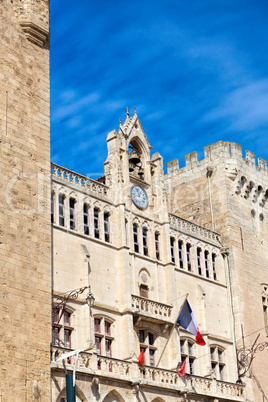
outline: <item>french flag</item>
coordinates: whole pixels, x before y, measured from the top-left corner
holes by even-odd
[[[191,308],[187,299],[186,300],[181,311],[177,320],[177,323],[186,330],[195,336],[195,340],[196,344],[201,345],[203,345],[202,346],[206,344],[202,336],[199,331],[196,320],[195,319]]]

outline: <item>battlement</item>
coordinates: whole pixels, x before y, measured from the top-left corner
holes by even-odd
[[[167,163],[167,172],[172,175],[178,172],[179,170],[192,169],[195,167],[202,167],[202,166],[220,159],[220,160],[224,159],[227,161],[240,164],[245,163],[249,166],[254,167],[258,170],[267,171],[267,161],[261,158],[258,158],[258,162],[256,165],[255,154],[247,150],[245,152],[245,158],[243,158],[242,151],[242,147],[236,143],[220,141],[213,144],[204,147],[204,159],[198,160],[197,152],[191,152],[185,156],[185,161],[186,163],[185,168],[179,168],[179,161],[176,159],[172,161]]]

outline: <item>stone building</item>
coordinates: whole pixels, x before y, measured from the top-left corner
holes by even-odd
[[[267,400],[268,390],[265,382],[266,356],[268,288],[267,265],[267,208],[268,186],[266,161],[259,159],[256,167],[254,154],[247,152],[245,160],[238,144],[222,142],[205,147],[205,159],[198,161],[196,152],[186,156],[186,166],[180,169],[177,161],[168,162],[168,173],[164,174],[162,157],[158,152],[151,154],[151,148],[136,113],[132,116],[127,112],[125,121],[107,136],[108,155],[104,165],[104,176],[95,181],[49,162],[49,0],[3,0],[0,5],[1,15],[0,69],[1,83],[0,109],[1,145],[1,266],[0,283],[2,364],[0,370],[0,401],[66,401],[65,371],[74,371],[75,355],[65,358],[65,368],[57,359],[66,352],[80,349],[76,372],[77,401],[146,401],[150,402],[173,401],[236,401],[259,402]],[[193,335],[174,324],[187,294],[201,333],[206,342],[205,346],[196,345]],[[186,359],[186,377],[179,377],[177,371],[178,365]],[[137,359],[142,349],[145,355],[145,366],[139,365]],[[252,356],[254,361],[247,372],[247,363]],[[256,344],[247,359],[248,348]]]
[[[65,381],[63,366],[55,360],[71,346],[72,349],[90,349],[79,356],[76,378],[78,400],[129,401],[184,401],[262,401],[265,390],[264,372],[266,351],[256,353],[250,380],[240,376],[245,369],[241,366],[239,373],[236,351],[243,346],[242,323],[245,347],[252,344],[259,328],[261,336],[258,342],[266,340],[264,308],[267,304],[267,283],[264,256],[266,230],[265,225],[266,180],[265,162],[260,159],[258,168],[253,163],[251,153],[244,161],[239,145],[221,142],[205,148],[205,159],[198,161],[195,153],[186,156],[186,166],[179,170],[178,161],[169,162],[167,175],[163,171],[163,160],[158,151],[150,156],[150,146],[136,112],[131,118],[127,112],[125,122],[107,136],[108,156],[104,164],[104,176],[94,181],[52,163],[53,280],[54,296],[65,294],[71,290],[90,286],[95,298],[94,306],[88,307],[85,295],[69,301],[61,318],[61,311],[56,311],[53,327],[52,377],[53,401],[65,401]],[[205,346],[196,346],[194,337],[180,327],[171,332],[181,306],[187,293],[201,332],[206,342]],[[180,378],[176,372],[176,366],[186,358],[186,378]],[[258,261],[255,265],[250,249],[252,242],[258,247]],[[137,358],[143,348],[145,352],[145,366],[139,366]],[[159,363],[160,357],[170,334],[171,338]],[[75,359],[74,355],[67,366],[71,371]]]

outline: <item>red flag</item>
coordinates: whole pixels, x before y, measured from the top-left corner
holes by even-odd
[[[144,350],[143,348],[139,356],[138,357],[138,361],[141,366],[144,366]]]
[[[196,344],[204,346],[205,344],[206,346],[206,343],[203,338],[199,331],[198,327],[197,329],[197,332],[195,342],[196,340]]]
[[[186,359],[185,359],[178,370],[177,371],[178,375],[182,377],[186,376],[185,375],[185,370],[186,366],[185,368],[186,364]]]

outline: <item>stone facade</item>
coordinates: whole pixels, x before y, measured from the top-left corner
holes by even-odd
[[[179,170],[178,161],[174,161],[169,164],[166,181],[170,211],[194,222],[217,231],[221,234],[221,241],[226,250],[226,260],[232,298],[232,308],[234,316],[234,331],[237,349],[243,347],[243,334],[245,347],[253,345],[259,333],[260,335],[255,345],[267,343],[267,295],[268,283],[267,260],[268,243],[267,230],[267,212],[268,184],[267,163],[262,158],[258,158],[258,165],[255,164],[255,155],[247,150],[245,160],[242,156],[242,151],[240,146],[234,143],[220,142],[205,147],[205,159],[198,161],[196,152],[186,156],[186,166]],[[268,388],[265,379],[265,368],[267,368],[267,348],[262,351],[257,350],[249,373],[253,381],[247,380],[248,399],[256,401],[263,401],[263,395],[268,395]]]
[[[51,324],[51,246],[50,207],[50,170],[49,63],[49,0],[36,1],[2,0],[0,6],[1,31],[0,52],[0,77],[1,81],[0,96],[0,173],[1,177],[0,246],[1,262],[0,285],[0,310],[1,324],[0,335],[1,353],[0,376],[0,401],[50,401],[50,350],[51,334],[49,328]],[[36,39],[42,33],[38,43]]]
[[[233,143],[219,142],[205,148],[205,159],[198,161],[196,152],[186,155],[186,166],[180,169],[177,161],[168,162],[168,172],[164,176],[162,156],[157,152],[150,155],[151,148],[136,113],[130,117],[127,111],[125,122],[107,136],[108,156],[104,164],[104,176],[94,181],[50,162],[49,141],[49,0],[2,0],[1,7],[0,78],[1,206],[0,237],[1,271],[0,277],[1,333],[0,401],[66,401],[65,372],[59,357],[72,350],[83,349],[77,361],[76,384],[77,401],[146,401],[150,402],[175,401],[235,401],[260,402],[267,399],[268,390],[265,381],[268,325],[267,220],[268,179],[266,162],[260,158],[256,167],[254,155],[248,151],[244,160],[240,146]],[[187,294],[206,345],[197,346],[193,335],[174,324]],[[248,371],[245,357],[253,344],[254,360]],[[64,360],[68,372],[74,371],[75,359],[73,355]],[[179,377],[176,368],[186,358],[186,377]],[[138,365],[138,357],[142,348],[145,352],[145,366]],[[51,320],[51,289],[53,312]]]
[[[56,301],[73,290],[85,289],[76,299],[69,299],[62,316],[61,310],[55,311],[53,323],[52,370],[52,389],[53,401],[65,401],[65,383],[63,366],[56,359],[69,349],[87,349],[79,355],[76,379],[78,400],[125,401],[145,400],[150,401],[234,401],[257,400],[251,388],[237,383],[239,377],[236,354],[237,340],[234,300],[235,282],[230,276],[231,255],[221,236],[219,228],[212,228],[202,222],[181,216],[180,208],[187,204],[187,195],[181,183],[181,197],[186,204],[181,204],[176,192],[181,175],[175,162],[170,164],[168,174],[164,176],[162,156],[157,152],[150,156],[150,147],[136,112],[131,118],[127,112],[125,122],[107,135],[108,156],[104,164],[104,176],[94,181],[52,163],[53,278],[53,293]],[[200,330],[206,342],[205,346],[196,345],[194,337],[179,326],[172,332],[173,326],[186,294],[197,319]],[[186,357],[186,379],[177,376],[176,367]],[[86,300],[89,285],[95,298],[94,306],[88,307]],[[140,366],[137,359],[141,349],[145,349],[145,366]],[[73,370],[75,355],[66,361],[68,370]],[[142,190],[135,199],[135,190],[135,186]],[[162,357],[162,352],[171,333],[170,339]],[[204,216],[209,216],[210,205],[208,211],[204,210]]]

